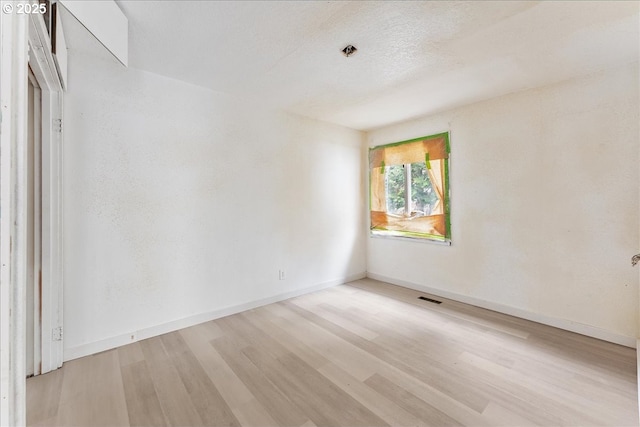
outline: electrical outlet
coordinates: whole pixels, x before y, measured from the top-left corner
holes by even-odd
[[[285,280],[285,271],[283,270],[279,270],[279,280]]]

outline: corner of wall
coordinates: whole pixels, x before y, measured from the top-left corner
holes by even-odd
[[[589,325],[587,325],[572,321],[529,311],[473,297],[410,282],[381,275],[375,273],[367,272],[367,277],[376,280],[389,283],[411,289],[424,292],[444,298],[512,316],[587,336],[632,348],[637,346],[635,338],[622,335]]]
[[[122,334],[108,338],[64,349],[64,362],[109,350],[125,345],[210,321],[292,298],[329,288],[367,277],[366,271],[338,279],[318,284],[301,289],[249,302],[198,314],[146,328],[130,333]]]

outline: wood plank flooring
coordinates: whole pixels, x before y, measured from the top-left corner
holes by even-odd
[[[365,279],[273,304],[66,363],[61,370],[27,380],[27,423],[32,426],[385,426],[526,426],[530,425],[561,426],[638,426],[638,407],[635,350],[432,296],[444,302],[439,305],[417,299],[419,292]]]

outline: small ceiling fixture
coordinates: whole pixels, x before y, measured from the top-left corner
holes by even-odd
[[[355,46],[351,45],[347,45],[346,47],[342,49],[343,54],[347,57],[348,57],[356,53],[357,52],[357,48]]]

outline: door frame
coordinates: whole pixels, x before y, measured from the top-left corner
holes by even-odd
[[[41,129],[42,125],[41,110],[42,100],[40,87],[29,66],[28,79],[29,88],[28,93],[28,125],[31,129],[27,133],[28,137],[27,186],[28,195],[27,202],[28,207],[27,212],[27,261],[26,306],[25,312],[26,320],[26,377],[40,374],[42,353],[41,349],[42,339],[41,314],[40,303],[42,284],[41,252],[42,254],[41,231],[42,220],[41,209],[42,196],[41,191]]]
[[[61,367],[63,362],[63,327],[62,304],[63,299],[62,276],[63,271],[62,220],[62,151],[63,137],[62,133],[63,105],[63,90],[52,52],[51,41],[44,21],[40,15],[30,15],[28,36],[29,56],[28,62],[40,87],[42,104],[41,113],[42,124],[41,147],[41,194],[42,228],[41,235],[42,253],[41,264],[42,268],[40,305],[34,307],[36,317],[41,319],[41,336],[40,349],[41,369],[39,373],[36,369],[35,376]]]
[[[42,373],[58,368],[63,362],[63,346],[61,340],[54,340],[54,333],[62,338],[62,232],[62,148],[63,90],[52,54],[50,38],[41,15],[29,15],[13,13],[0,13],[0,258],[0,425],[26,425],[25,327],[26,321],[26,197],[27,93],[28,65],[30,65],[41,89],[42,101],[42,258],[43,287],[42,300]],[[16,2],[6,1],[15,7]]]
[[[2,13],[0,17],[0,209],[0,425],[24,425],[26,421],[25,412],[25,310],[26,256],[25,210],[23,193],[24,187],[24,168],[26,140],[27,94],[27,59],[28,19],[26,15]]]

